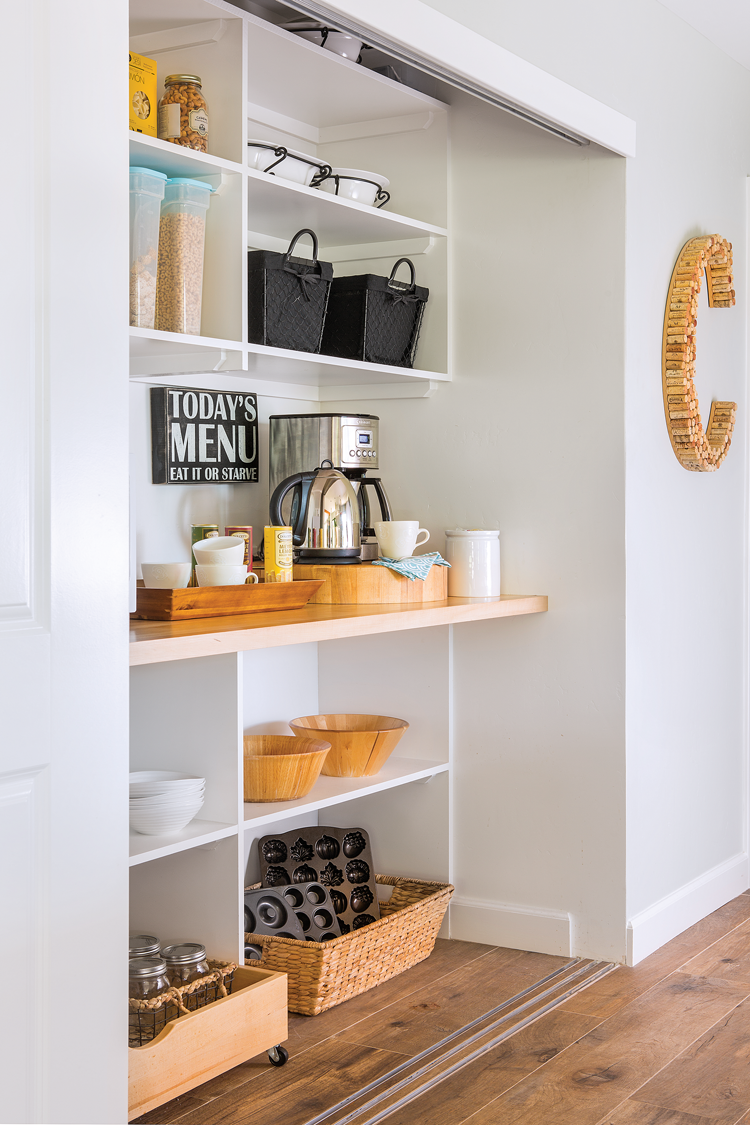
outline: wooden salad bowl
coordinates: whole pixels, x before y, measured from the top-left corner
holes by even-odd
[[[323,764],[322,773],[327,776],[348,777],[372,776],[378,773],[409,726],[405,720],[387,716],[352,714],[328,714],[302,717],[292,720],[289,725],[300,740],[305,740],[316,734],[326,739],[332,747]]]
[[[244,739],[244,802],[255,802],[291,801],[306,796],[315,784],[330,748],[330,742],[308,737],[302,738],[286,735],[246,735]]]

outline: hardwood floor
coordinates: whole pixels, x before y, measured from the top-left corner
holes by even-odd
[[[750,892],[725,905],[632,969],[622,967],[555,1008],[386,1118],[389,1125],[750,1125]],[[314,1018],[290,1016],[289,1064],[274,1070],[263,1054],[137,1120],[146,1125],[303,1125],[337,1102],[565,964],[566,959],[470,943],[440,941],[430,959],[373,991]]]

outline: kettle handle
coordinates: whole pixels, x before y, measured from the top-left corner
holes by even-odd
[[[270,518],[272,526],[282,526],[283,522],[281,511],[282,502],[287,493],[297,485],[301,485],[301,500],[298,511],[296,524],[293,528],[293,544],[297,547],[304,545],[310,488],[314,474],[308,472],[295,474],[279,483],[272,495],[270,501]]]

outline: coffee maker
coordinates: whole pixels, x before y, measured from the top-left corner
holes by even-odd
[[[390,503],[379,476],[368,475],[379,468],[379,417],[367,414],[324,413],[316,414],[274,415],[269,417],[269,463],[270,489],[272,494],[282,480],[298,473],[310,472],[328,461],[348,478],[352,485],[358,502],[363,559],[377,558],[377,544],[374,537],[374,521],[392,519]],[[288,495],[285,502],[291,512],[291,502]]]

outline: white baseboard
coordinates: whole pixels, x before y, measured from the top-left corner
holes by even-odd
[[[748,854],[740,853],[718,865],[633,917],[627,924],[627,965],[633,966],[670,940],[747,889],[749,885]]]
[[[534,952],[566,956],[570,956],[571,936],[570,916],[566,913],[510,904],[482,902],[454,896],[450,904],[450,935],[453,939],[470,941]]]

